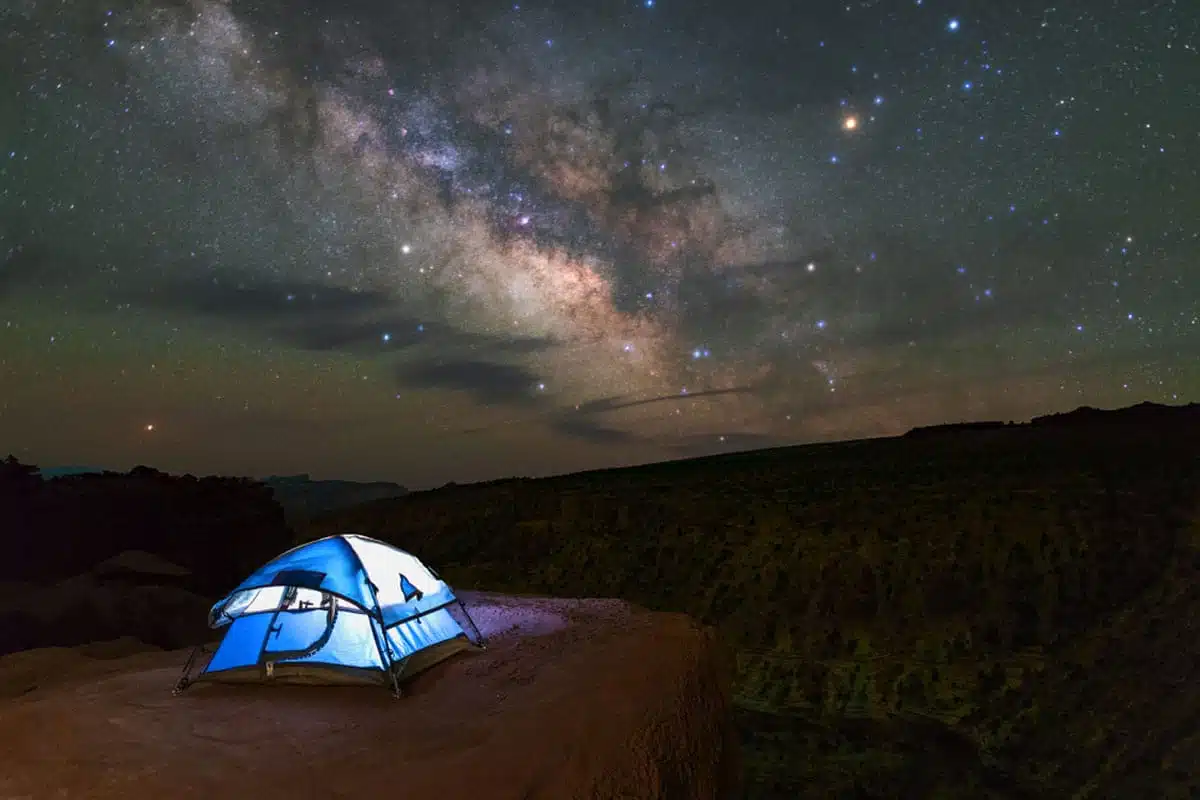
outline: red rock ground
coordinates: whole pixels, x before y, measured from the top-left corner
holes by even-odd
[[[0,798],[252,797],[268,798],[396,796],[424,798],[567,799],[572,798],[725,798],[732,792],[738,765],[731,724],[727,658],[712,633],[682,616],[647,612],[616,601],[524,598],[478,595],[468,599],[473,616],[489,641],[488,650],[455,657],[413,680],[400,700],[375,688],[193,686],[179,698],[170,694],[187,652],[123,654],[128,646],[30,651],[0,660]]]

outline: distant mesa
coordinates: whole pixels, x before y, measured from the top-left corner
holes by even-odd
[[[1116,428],[1138,425],[1173,426],[1200,426],[1200,403],[1175,406],[1144,402],[1133,406],[1115,409],[1100,409],[1089,406],[1083,406],[1071,411],[1034,417],[1027,423],[987,421],[952,423],[914,428],[905,434],[903,438],[917,438],[963,432],[975,432],[1017,428],[1064,429],[1074,430],[1093,427]]]
[[[305,484],[313,481],[308,473],[301,473],[301,474],[281,476],[283,475],[272,475],[263,480],[270,485],[277,486],[289,486]]]
[[[1036,426],[1078,427],[1099,425],[1110,426],[1118,426],[1173,423],[1183,425],[1193,425],[1200,424],[1200,403],[1191,403],[1177,406],[1145,402],[1120,409],[1112,410],[1083,406],[1069,412],[1034,417],[1030,424]]]
[[[960,432],[983,431],[1002,429],[1015,426],[1014,422],[990,421],[977,421],[971,422],[949,423],[915,428],[904,434],[904,438],[916,438]]]
[[[341,480],[312,480],[307,473],[284,476],[271,476],[262,480],[270,488],[289,521],[293,522],[306,518],[378,500],[398,498],[410,492],[405,486],[389,482],[360,482]]]
[[[313,480],[308,473],[289,475],[274,475],[260,480],[271,489],[276,501],[283,509],[289,520],[294,521],[382,499],[391,499],[407,495],[410,491],[402,485],[386,481],[362,482],[343,480]],[[43,480],[74,478],[85,476],[168,476],[149,467],[139,466],[126,473],[98,467],[69,465],[43,468],[38,471]]]
[[[102,468],[85,466],[61,466],[59,467],[41,468],[40,473],[43,478],[49,480],[54,478],[81,475],[104,474],[107,470]]]

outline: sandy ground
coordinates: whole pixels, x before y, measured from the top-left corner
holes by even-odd
[[[464,596],[489,649],[457,656],[409,682],[400,700],[377,688],[195,686],[177,698],[170,694],[187,652],[128,653],[137,646],[127,642],[83,649],[27,651],[0,660],[0,798],[251,797],[361,797],[364,791],[388,792],[388,796],[454,798],[702,798],[724,796],[737,765],[729,719],[728,661],[711,633],[682,616],[645,612],[618,601],[521,598],[479,594]]]

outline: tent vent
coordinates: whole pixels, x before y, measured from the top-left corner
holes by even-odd
[[[322,582],[326,576],[326,573],[300,569],[284,569],[274,575],[273,585],[304,588],[315,590],[320,589]]]

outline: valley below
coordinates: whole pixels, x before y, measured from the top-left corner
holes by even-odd
[[[1200,673],[1200,650],[1195,635],[1200,608],[1200,416],[1195,409],[1134,408],[1116,412],[1081,411],[1020,425],[950,426],[897,438],[756,452],[629,469],[442,489],[360,507],[312,522],[305,536],[355,530],[422,553],[455,585],[569,596],[616,596],[652,609],[681,611],[716,627],[737,653],[735,695],[748,797],[1185,797],[1200,789],[1200,697],[1190,691],[1189,677]]]

